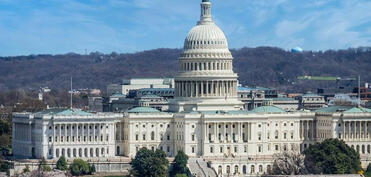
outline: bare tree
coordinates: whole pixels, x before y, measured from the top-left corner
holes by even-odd
[[[275,175],[295,175],[306,174],[307,171],[304,162],[305,156],[299,153],[295,152],[288,151],[284,151],[284,152],[277,154],[274,155],[274,160],[272,173]]]

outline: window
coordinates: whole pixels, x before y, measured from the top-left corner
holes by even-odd
[[[247,153],[247,146],[244,146],[244,153]]]
[[[210,147],[210,153],[213,153],[213,147]]]
[[[170,140],[170,135],[167,135],[167,140]]]
[[[146,136],[147,135],[143,134],[143,140],[146,140]]]
[[[262,146],[258,146],[258,152],[262,152]]]
[[[53,127],[49,126],[49,130],[51,130],[51,128]]]
[[[237,147],[234,147],[234,152],[237,153],[238,149]]]
[[[192,147],[192,153],[196,152],[195,151],[195,147]]]
[[[293,122],[292,124],[291,122],[291,126],[294,126]]]
[[[286,139],[286,137],[287,133],[284,133],[284,139]]]
[[[275,145],[275,150],[278,151],[279,150],[279,146],[277,145]]]
[[[52,137],[49,137],[49,142],[52,142]]]
[[[284,123],[284,126],[286,126],[286,123]]]
[[[170,152],[170,148],[171,147],[167,146],[167,152]]]
[[[295,138],[294,137],[294,133],[292,131],[291,133],[291,139]]]
[[[220,147],[220,153],[223,153],[223,147]]]
[[[195,135],[193,133],[192,135],[192,141],[196,140],[195,139]]]
[[[151,134],[151,140],[153,141],[155,138],[155,133],[153,131]]]

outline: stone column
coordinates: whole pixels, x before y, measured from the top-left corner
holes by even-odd
[[[346,136],[345,131],[345,122],[343,122],[342,125],[343,131],[343,135],[342,139],[345,140],[345,134]]]
[[[214,123],[214,143],[218,142],[217,141],[217,123]]]
[[[203,81],[199,82],[201,83],[201,97],[203,97],[204,91],[204,87],[203,89],[204,85],[204,82]]]
[[[196,97],[199,97],[199,83],[197,80],[195,83],[195,88],[196,92],[194,93],[196,93]]]

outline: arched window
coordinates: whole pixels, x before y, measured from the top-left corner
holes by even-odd
[[[226,170],[227,174],[230,174],[230,167],[231,166],[227,165],[227,169]]]
[[[222,174],[222,166],[219,166],[218,169],[218,174]]]
[[[271,174],[271,166],[269,165],[267,165],[267,173],[270,174]]]
[[[151,132],[151,140],[154,140],[155,138],[155,133],[153,132]]]
[[[369,144],[368,146],[367,144],[367,153],[370,154],[371,149]]]
[[[365,145],[362,145],[362,154],[365,154]]]
[[[259,165],[259,173],[262,173],[263,171],[263,166],[261,165]]]
[[[255,173],[255,166],[253,165],[251,165],[251,173]]]
[[[121,147],[117,146],[116,151],[116,155],[119,155],[120,153],[120,148]]]
[[[235,165],[234,175],[235,174],[239,174],[239,170],[238,167],[239,169],[238,165]]]
[[[243,174],[246,174],[247,172],[247,170],[246,165],[243,165]]]

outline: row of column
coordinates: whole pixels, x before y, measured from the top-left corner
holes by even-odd
[[[180,63],[180,69],[183,71],[194,71],[211,70],[233,70],[233,66],[232,61],[223,61],[219,62],[204,62],[190,63],[188,62]]]
[[[345,139],[351,141],[355,141],[355,140],[359,141],[359,140],[363,141],[367,141],[370,140],[368,124],[368,121],[344,121],[342,126],[343,132],[341,135],[343,136],[340,138]]]
[[[176,91],[175,90],[176,97],[212,97],[216,96],[217,97],[221,97],[219,96],[225,97],[229,96],[233,97],[237,96],[237,83],[236,79],[231,81],[176,81],[175,85]]]
[[[314,140],[315,137],[314,128],[315,130],[314,125],[314,121],[310,120],[305,120],[307,121],[301,121],[300,124],[300,138],[303,140]]]
[[[97,123],[87,123],[85,124],[73,123],[71,124],[54,124],[52,134],[53,132],[52,141],[52,142],[57,143],[65,143],[84,142],[84,138],[85,136],[85,142],[96,143],[96,142],[109,141],[111,137],[109,136],[110,132],[113,128],[113,124]],[[63,142],[61,141],[63,136]],[[85,125],[85,130],[84,128]],[[63,131],[62,129],[63,126]],[[97,137],[96,139],[94,138]]]
[[[232,123],[228,123],[222,122],[224,123],[204,123],[204,129],[205,131],[204,138],[208,143],[215,142],[213,143],[220,142],[224,142],[226,140],[233,142],[233,138],[233,134],[235,134],[235,138],[234,141],[237,143],[247,142],[252,139],[251,138],[251,123],[240,122]],[[221,134],[221,136],[220,141],[219,140],[219,134]],[[228,125],[228,128],[226,128],[226,125]],[[219,129],[219,125],[221,126]],[[235,126],[233,129],[233,125]]]

